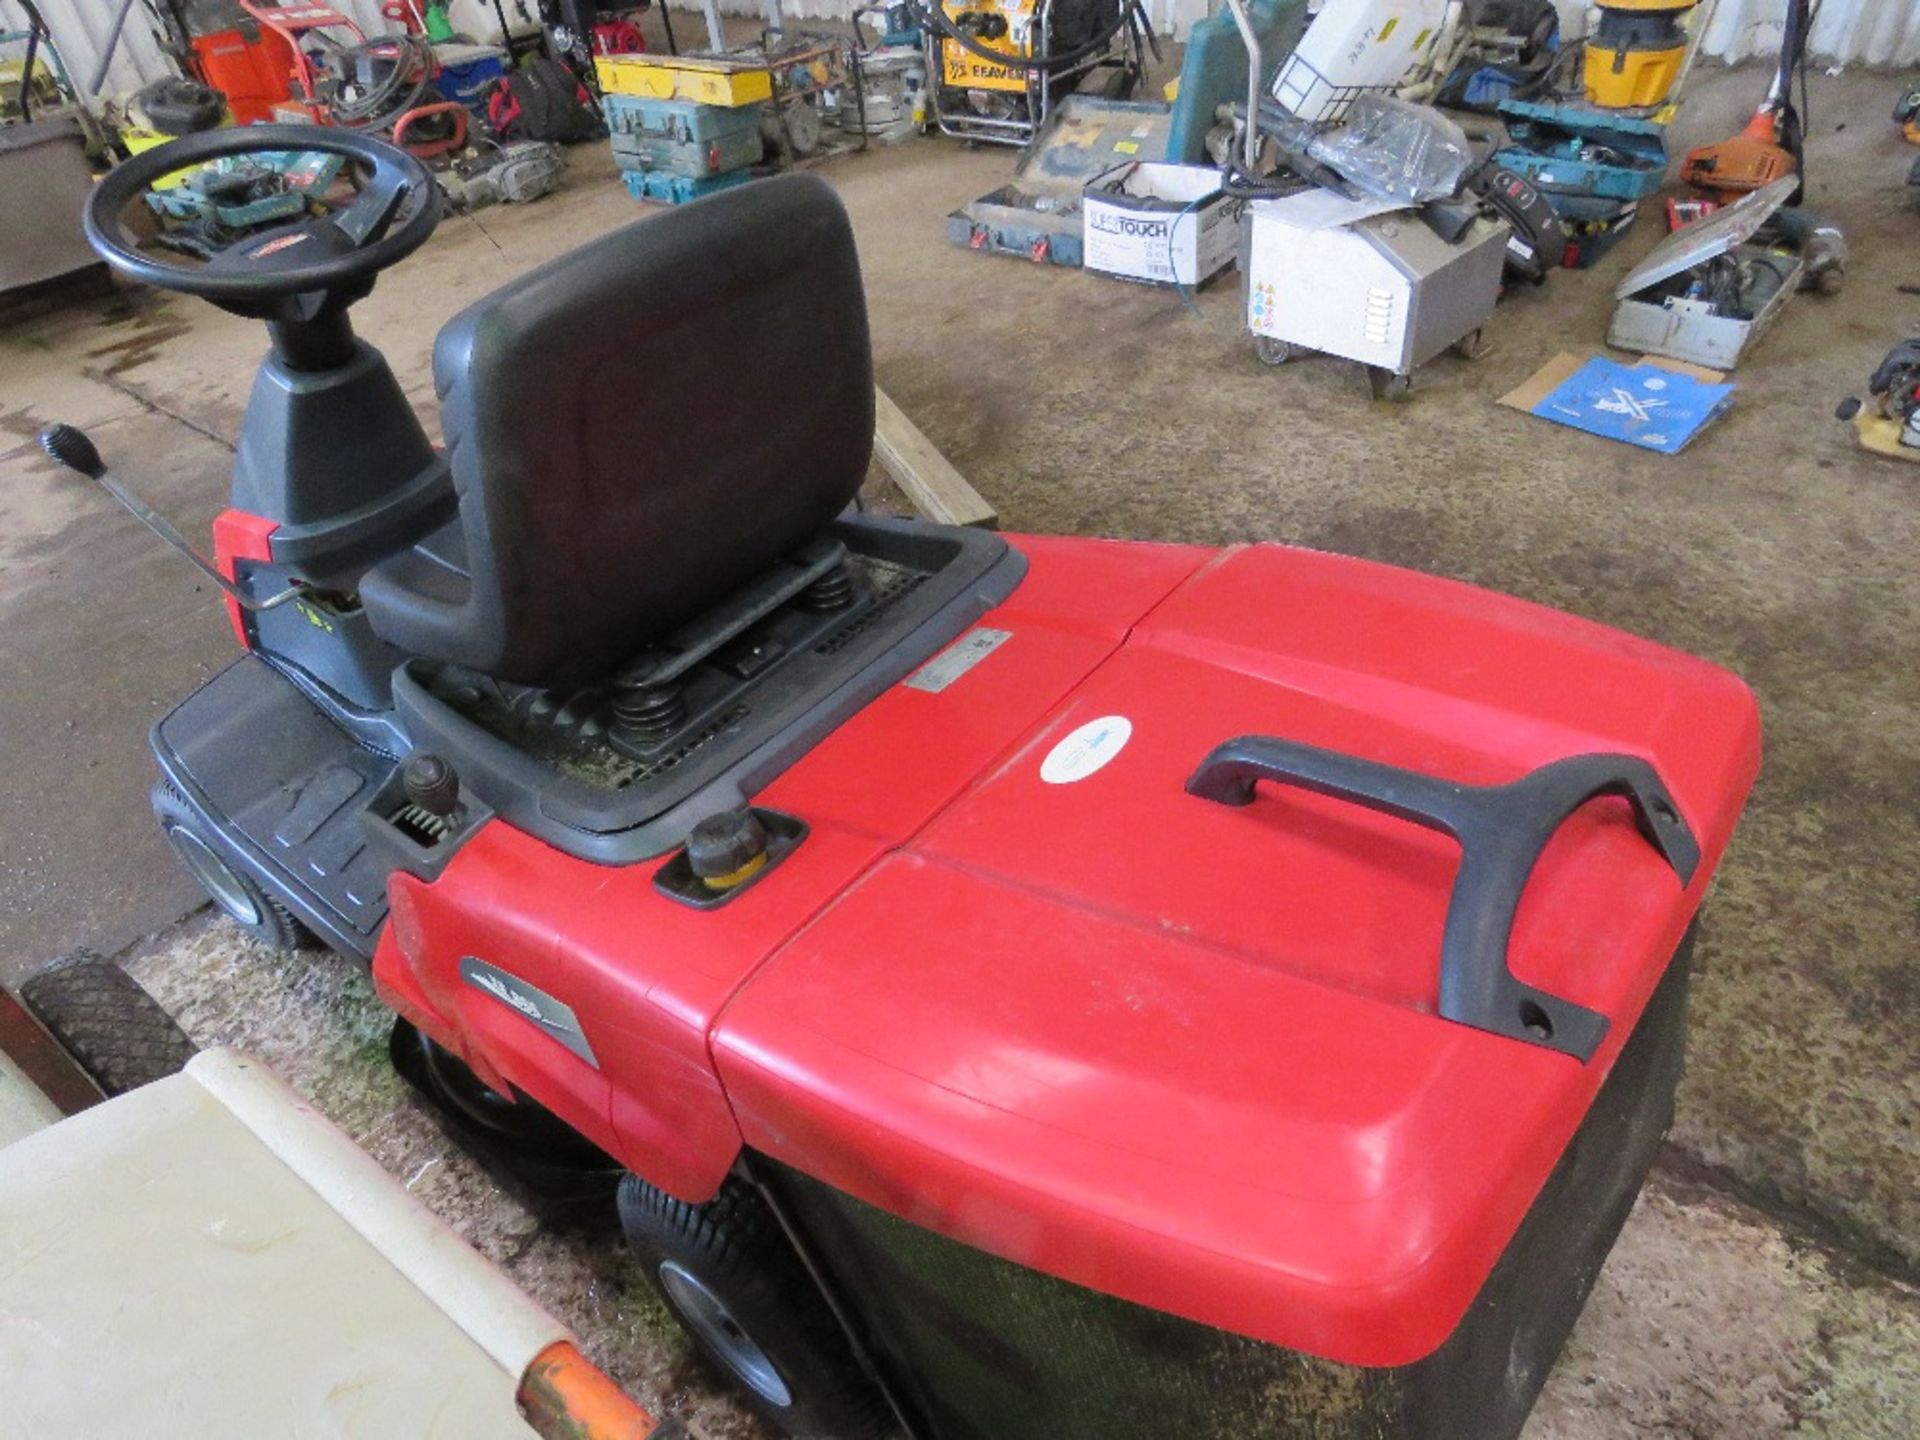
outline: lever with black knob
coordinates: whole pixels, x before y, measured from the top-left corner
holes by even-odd
[[[260,600],[243,592],[190,544],[174,526],[123,485],[107,467],[94,443],[84,432],[71,425],[56,423],[41,430],[37,438],[41,448],[52,460],[96,482],[150,530],[189,561],[230,599],[248,611],[265,611],[299,597],[301,591],[293,586]]]

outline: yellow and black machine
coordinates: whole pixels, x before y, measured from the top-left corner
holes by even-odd
[[[926,0],[922,7],[935,120],[944,134],[971,141],[1024,146],[1030,142],[1060,97],[1089,89],[1110,99],[1127,99],[1144,78],[1145,52],[1153,40],[1139,0]]]
[[[1920,463],[1920,339],[1906,339],[1893,346],[1868,381],[1869,400],[1852,396],[1841,402],[1836,417],[1853,424],[1860,446],[1875,453]]]
[[[1600,19],[1596,31],[1587,39],[1583,76],[1587,99],[1595,105],[1620,109],[1652,108],[1662,105],[1673,90],[1686,61],[1691,40],[1686,22],[1699,0],[1598,0]]]

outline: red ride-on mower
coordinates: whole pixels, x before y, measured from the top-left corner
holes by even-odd
[[[199,136],[143,153],[99,185],[87,221],[99,252],[131,274],[266,321],[272,342],[245,419],[216,561],[245,654],[155,726],[158,817],[181,856],[235,921],[276,944],[312,936],[371,963],[407,1073],[491,1148],[542,1170],[620,1166],[622,1219],[675,1314],[764,1411],[796,1436],[1130,1440],[1130,1436],[1514,1437],[1655,1157],[1683,1058],[1691,927],[1759,761],[1756,706],[1736,678],[1658,646],[1467,586],[1323,553],[994,535],[860,513],[875,418],[867,326],[853,236],[832,191],[807,176],[759,181],[608,235],[509,284],[449,322],[434,350],[447,446],[436,451],[346,310],[434,227],[434,186],[417,161],[362,136],[267,129]],[[223,154],[335,147],[367,172],[357,203],[235,246],[200,269],[131,248],[117,217],[158,176]],[[49,451],[112,484],[84,436],[61,431]]]

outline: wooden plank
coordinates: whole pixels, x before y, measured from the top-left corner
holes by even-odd
[[[876,389],[875,457],[923,516],[938,523],[997,529],[997,513],[877,385]]]

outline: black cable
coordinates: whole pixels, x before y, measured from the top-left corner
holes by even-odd
[[[381,38],[341,49],[332,57],[344,84],[349,81],[358,62],[365,59],[371,73],[384,61],[391,60],[391,68],[374,80],[362,94],[349,98],[336,95],[327,102],[334,121],[347,129],[373,129],[417,106],[432,80],[433,56],[430,45],[420,37],[408,34]]]
[[[1810,87],[1808,78],[1807,55],[1813,19],[1819,7],[1818,3],[1808,9],[1799,39],[1799,55],[1796,63],[1799,75],[1801,94],[1798,137],[1799,143],[1793,152],[1802,182],[1795,196],[1796,203],[1805,196],[1806,187],[1805,140],[1811,129]]]
[[[1584,98],[1584,80],[1575,85],[1563,85],[1568,73],[1575,68],[1572,62],[1577,58],[1583,62],[1587,46],[1586,37],[1581,37],[1565,41],[1542,76],[1532,94],[1549,93],[1557,97],[1571,98],[1576,91]]]

